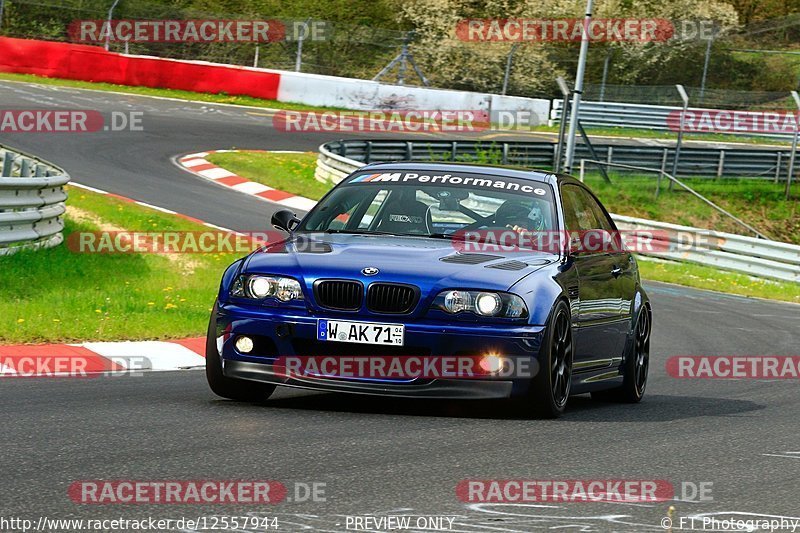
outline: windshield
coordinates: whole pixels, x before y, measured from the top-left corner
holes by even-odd
[[[501,228],[532,232],[556,230],[555,213],[552,190],[549,185],[536,181],[478,174],[439,175],[429,172],[402,171],[381,173],[361,173],[351,177],[320,202],[299,227],[299,232],[333,232],[386,234],[420,236],[450,236],[457,232]]]

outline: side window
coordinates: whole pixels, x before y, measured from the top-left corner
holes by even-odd
[[[326,206],[315,213],[313,217],[309,218],[306,224],[307,229],[314,231],[323,231],[329,229],[341,229],[345,228],[351,214],[356,210],[358,203],[350,198],[344,199],[339,195]]]
[[[602,229],[611,232],[615,232],[613,222],[612,222],[596,199],[590,194],[583,190],[580,192],[586,197],[586,201],[594,214],[595,219],[598,221],[599,225],[598,229]]]
[[[564,185],[562,188],[562,202],[564,210],[566,229],[570,231],[586,231],[594,229],[602,229],[602,224],[598,220],[592,207],[594,199],[579,187],[572,185]]]

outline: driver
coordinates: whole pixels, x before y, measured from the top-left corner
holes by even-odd
[[[495,211],[494,222],[499,226],[503,226],[513,230],[521,234],[545,231],[546,217],[539,202],[534,201],[533,204],[520,200],[507,200]]]

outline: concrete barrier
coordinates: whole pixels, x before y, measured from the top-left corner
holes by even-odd
[[[67,43],[0,37],[0,72],[24,73],[78,80],[234,95],[243,95],[292,103],[359,110],[409,109],[432,110],[524,111],[532,114],[534,124],[546,124],[550,112],[550,100],[504,96],[485,93],[393,85],[367,80],[220,64],[201,61],[187,61],[109,52],[100,47]]]

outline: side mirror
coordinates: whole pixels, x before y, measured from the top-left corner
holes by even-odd
[[[271,220],[271,224],[276,228],[290,233],[300,222],[300,218],[299,220],[291,210],[281,210],[273,213]]]

